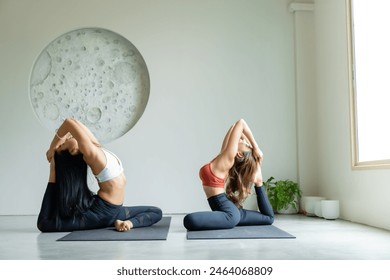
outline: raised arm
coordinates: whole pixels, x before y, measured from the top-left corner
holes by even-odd
[[[90,139],[95,145],[100,146],[99,142],[93,134],[89,129],[87,126],[86,126],[81,122],[75,119],[74,120],[84,131]]]
[[[225,150],[229,141],[231,133],[234,127],[234,123],[229,129],[224,138],[221,149],[221,153]]]
[[[261,162],[263,158],[263,154],[258,145],[253,135],[251,130],[244,120],[242,120],[244,124],[243,134],[243,138],[247,140],[250,144],[253,151],[253,156],[254,154],[255,159],[261,163]]]
[[[239,119],[229,130],[224,139],[221,152],[214,161],[216,161],[215,168],[221,172],[225,172],[233,166],[235,158],[238,152],[238,145],[240,141],[244,136],[253,148],[254,156],[260,160],[262,156],[261,152],[253,136],[251,131],[246,123],[243,119]]]
[[[99,144],[97,140],[90,131],[87,127],[77,120],[68,118],[64,120],[64,121],[58,129],[50,145],[50,147],[47,153],[47,158],[50,163],[55,151],[60,145],[64,144],[68,137],[74,137],[78,144],[80,151],[84,156],[87,163],[95,157],[96,149]]]
[[[263,178],[261,168],[260,162],[258,162],[257,165],[257,170],[255,175],[254,182],[255,186],[260,187],[263,185]]]

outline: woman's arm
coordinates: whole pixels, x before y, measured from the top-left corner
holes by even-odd
[[[241,139],[245,141],[246,144],[247,142],[250,147],[250,148],[254,148],[253,147],[250,143],[249,139],[243,134],[241,135]]]
[[[215,160],[215,168],[220,172],[225,173],[233,166],[235,158],[238,152],[238,145],[244,130],[245,126],[245,120],[241,119],[236,121],[230,129],[225,137],[224,141],[223,148],[220,153]]]
[[[66,138],[66,136],[70,134],[72,136],[80,143],[81,141],[85,141],[92,142],[97,145],[99,145],[99,143],[95,136],[92,133],[84,124],[79,121],[75,119],[67,118],[58,129],[55,136],[53,140],[55,143],[55,140]]]
[[[243,137],[245,137],[249,142],[252,146],[253,147],[254,147],[258,146],[256,140],[254,138],[251,130],[245,121],[243,119]]]
[[[263,154],[258,145],[253,135],[251,130],[244,120],[243,123],[244,121],[243,138],[244,138],[249,142],[252,147],[253,153],[253,155],[257,161],[261,163],[263,159]]]
[[[223,148],[218,156],[215,161],[216,161],[215,168],[221,172],[225,172],[231,168],[234,164],[234,160],[238,152],[238,146],[240,139],[244,137],[249,142],[253,149],[253,154],[256,159],[261,162],[263,155],[256,142],[250,129],[245,120],[239,119],[230,129],[225,137],[223,144]]]
[[[234,127],[234,123],[229,129],[225,136],[222,144],[221,151],[222,153],[226,148],[227,144],[229,141],[231,133]]]
[[[66,140],[73,136],[69,133],[65,133],[67,134],[62,137],[61,138],[58,134],[58,130],[56,130],[54,137],[51,142],[50,146],[46,154],[47,159],[49,162],[50,163],[52,158],[54,157],[54,154],[57,149],[66,142]]]
[[[254,182],[255,186],[260,187],[263,185],[263,180],[261,168],[260,162],[258,162],[257,165],[257,170],[255,175]]]
[[[64,120],[64,121],[58,129],[52,141],[48,152],[47,153],[48,160],[50,161],[53,156],[55,151],[59,146],[65,142],[67,136],[70,135],[77,141],[80,152],[82,153],[87,163],[93,161],[96,157],[96,149],[99,144],[97,140],[90,131],[87,127],[77,120],[68,118]]]
[[[93,143],[98,146],[100,146],[99,142],[93,134],[89,129],[89,128],[84,125],[84,124],[79,121],[75,119],[74,120],[84,131],[88,136]]]

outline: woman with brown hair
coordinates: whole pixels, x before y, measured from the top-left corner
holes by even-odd
[[[200,169],[199,175],[202,182],[203,188],[212,211],[206,211],[191,213],[184,217],[184,225],[189,231],[201,230],[224,229],[232,228],[236,226],[251,225],[269,225],[273,223],[274,219],[274,213],[270,204],[263,186],[261,167],[263,155],[257,144],[247,123],[242,118],[230,127],[224,139],[220,153],[212,160]],[[253,185],[257,196],[257,200],[259,211],[243,209],[242,204],[247,197],[251,192],[251,188]]]

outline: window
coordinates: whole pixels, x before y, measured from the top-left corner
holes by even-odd
[[[390,64],[390,42],[387,38],[390,26],[390,0],[347,0],[349,32],[350,82],[351,94],[351,108],[353,155],[353,167],[390,167],[390,72],[388,68]]]

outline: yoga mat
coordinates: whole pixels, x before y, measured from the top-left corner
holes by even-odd
[[[237,226],[231,229],[212,230],[192,231],[187,231],[187,239],[191,240],[204,239],[281,239],[294,238],[296,237],[272,225],[264,225],[260,226]]]
[[[122,232],[116,231],[114,227],[110,227],[106,228],[86,230],[74,231],[59,239],[56,241],[131,241],[154,240],[166,240],[168,233],[170,225],[171,217],[163,217],[159,222],[151,226],[147,227],[138,228],[134,228],[128,231]]]

